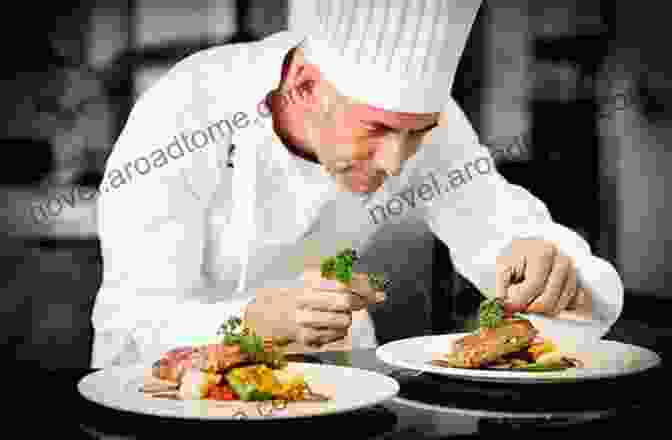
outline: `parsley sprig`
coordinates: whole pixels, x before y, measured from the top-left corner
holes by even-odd
[[[378,290],[385,290],[390,284],[390,280],[383,274],[372,274],[374,273],[368,275],[369,284],[373,289]]]
[[[321,277],[328,279],[335,279],[348,285],[352,281],[353,267],[354,263],[360,259],[355,249],[347,248],[335,255],[324,259],[321,265]],[[389,286],[390,282],[384,274],[369,274],[368,279],[370,286],[374,289],[379,290],[383,290]]]
[[[227,345],[239,345],[242,352],[252,354],[259,354],[264,352],[264,345],[263,338],[255,334],[248,329],[242,329],[242,320],[238,317],[234,316],[229,318],[226,322],[221,325],[217,332],[218,336],[222,335],[222,344]]]
[[[526,319],[524,316],[518,313],[514,313],[510,314],[506,312],[502,298],[490,298],[481,302],[479,306],[479,323],[480,327],[493,328],[497,327],[505,318],[509,317],[516,319]]]
[[[358,260],[357,252],[353,249],[348,248],[340,252],[335,256],[328,257],[321,263],[321,274],[323,278],[332,279],[334,278],[346,284],[352,282],[352,267],[354,262]]]
[[[479,323],[480,327],[491,328],[497,327],[504,318],[504,308],[500,298],[491,298],[483,301],[479,306]]]

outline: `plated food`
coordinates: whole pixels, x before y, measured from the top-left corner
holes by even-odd
[[[288,402],[303,401],[322,401],[331,400],[330,396],[313,392],[302,374],[287,370],[287,364],[282,347],[270,338],[261,338],[248,329],[241,328],[241,320],[235,317],[229,319],[221,328],[222,339],[220,343],[175,348],[166,353],[152,365],[151,374],[139,390],[150,397],[183,400],[250,401],[271,403],[273,408],[284,407]]]
[[[450,350],[435,355],[431,362],[433,366],[470,369],[491,369],[539,372],[565,370],[571,368],[580,368],[584,366],[584,362],[559,350],[554,342],[540,334],[530,321],[521,315],[508,313],[500,299],[489,299],[482,302],[479,308],[479,328],[473,332],[453,341]]]
[[[289,402],[306,401],[328,401],[331,397],[313,391],[301,373],[288,370],[284,349],[289,342],[260,337],[248,328],[243,328],[240,318],[233,317],[220,327],[221,342],[195,346],[177,347],[167,352],[151,366],[151,374],[140,391],[151,397],[182,400],[251,401],[268,401],[284,405]],[[321,278],[337,280],[348,285],[353,281],[353,264],[359,259],[355,249],[348,248],[331,257],[325,258],[320,267]],[[382,289],[389,284],[383,274],[369,274],[367,281],[372,288]]]
[[[620,342],[601,339],[593,343],[578,346],[573,341],[578,332],[571,332],[566,336],[556,331],[544,332],[545,326],[538,326],[535,314],[521,315],[507,311],[502,302],[496,299],[489,299],[480,303],[477,327],[475,331],[413,337],[389,342],[376,349],[376,355],[379,360],[396,368],[428,373],[459,380],[509,384],[545,384],[597,380],[637,374],[660,365],[662,360],[658,354],[646,348]]]

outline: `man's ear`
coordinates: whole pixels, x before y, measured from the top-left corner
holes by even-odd
[[[324,88],[326,84],[321,80],[319,71],[316,66],[308,64],[304,64],[297,67],[295,71],[289,71],[292,79],[290,91],[296,104],[303,106],[307,109],[313,111],[320,111],[321,107],[321,99],[326,92]]]

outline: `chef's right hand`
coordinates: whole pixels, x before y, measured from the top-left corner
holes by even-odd
[[[372,304],[385,301],[385,293],[370,287],[367,274],[353,273],[353,280],[349,285],[336,281],[322,278],[319,268],[309,268],[302,273],[303,288],[265,288],[256,290],[256,300],[247,307],[246,322],[261,336],[272,336],[276,339],[317,347],[345,338],[352,323],[352,312],[363,309]]]

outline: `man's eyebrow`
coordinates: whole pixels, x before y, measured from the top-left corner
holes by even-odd
[[[399,130],[399,128],[392,127],[384,123],[376,121],[370,121],[369,123],[378,127],[382,129],[392,131]],[[409,130],[413,132],[418,132],[427,131],[434,128],[434,127],[438,126],[438,121],[434,121],[425,127],[419,129]]]
[[[415,131],[427,131],[434,128],[439,125],[437,120],[426,127]]]

